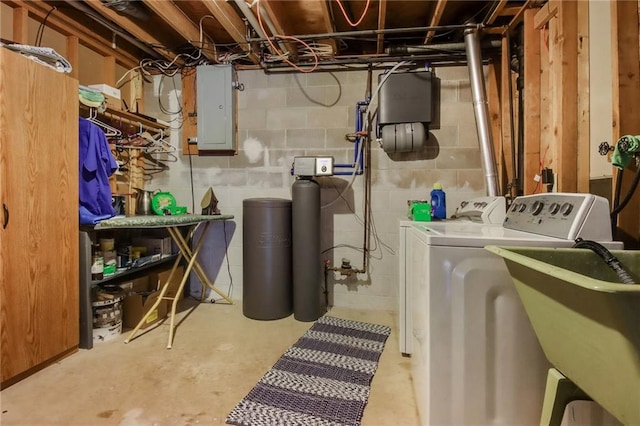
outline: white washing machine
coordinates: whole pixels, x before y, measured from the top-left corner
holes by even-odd
[[[432,425],[539,425],[547,371],[549,367],[517,294],[503,260],[484,249],[485,245],[570,247],[577,237],[601,242],[611,248],[622,248],[621,243],[611,243],[611,237],[608,201],[590,194],[569,194],[553,193],[520,197],[515,200],[501,225],[454,221],[415,223],[406,228],[406,247],[404,255],[404,305],[400,313],[400,322],[407,324],[401,338],[408,342],[401,350],[412,357],[412,373],[416,400],[422,423]]]
[[[504,196],[484,196],[462,201],[450,219],[443,222],[428,222],[429,225],[448,223],[462,223],[470,227],[489,225],[502,226],[506,213],[506,201]],[[407,290],[407,273],[409,269],[407,253],[409,240],[407,236],[413,227],[425,223],[404,220],[400,222],[399,241],[399,257],[400,261],[399,274],[399,310],[400,314],[399,327],[400,332],[399,343],[401,353],[408,357],[411,353],[412,337],[411,333],[410,294]]]

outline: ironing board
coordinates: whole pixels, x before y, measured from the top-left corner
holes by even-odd
[[[212,284],[202,267],[197,260],[209,224],[213,221],[234,219],[232,215],[167,215],[165,216],[142,216],[116,217],[102,221],[95,225],[94,230],[123,229],[165,228],[178,247],[179,253],[174,263],[169,276],[161,288],[159,296],[154,304],[147,312],[131,332],[124,343],[129,343],[134,337],[147,319],[163,300],[171,300],[172,304],[170,316],[170,325],[167,349],[171,349],[173,340],[175,316],[178,300],[178,295],[182,294],[186,282],[191,271],[195,272],[202,285],[202,298],[204,298],[205,285],[214,291],[230,304],[233,304],[232,300]],[[168,292],[169,285],[180,262],[184,258],[187,263],[184,274],[175,297],[168,297],[164,295]],[[189,246],[189,242],[195,231],[199,226],[203,227],[201,236],[193,250]],[[184,235],[179,229],[187,226],[187,231]]]

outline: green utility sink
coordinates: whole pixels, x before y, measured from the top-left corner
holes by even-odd
[[[523,248],[487,246],[486,249],[504,258],[526,311],[545,354],[554,367],[625,425],[640,425],[640,284],[622,284],[613,270],[591,250],[583,249]],[[640,251],[611,251],[633,276],[636,282],[640,282]]]

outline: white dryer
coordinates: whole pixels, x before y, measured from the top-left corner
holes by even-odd
[[[521,304],[503,260],[484,249],[485,245],[563,247],[570,247],[577,237],[604,242],[611,248],[621,248],[621,243],[611,243],[608,201],[590,194],[563,194],[555,193],[519,197],[514,201],[502,225],[450,221],[412,224],[407,230],[404,255],[405,301],[399,320],[409,325],[402,332],[401,340],[409,342],[400,350],[412,356],[412,372],[416,399],[422,423],[432,425],[518,425],[539,424],[548,364]]]

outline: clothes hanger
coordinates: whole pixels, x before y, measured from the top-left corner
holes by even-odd
[[[106,137],[110,137],[110,138],[122,136],[122,132],[118,129],[107,124],[101,121],[97,117],[99,112],[94,108],[90,108],[89,113],[89,117],[86,119],[99,127],[104,131]]]

